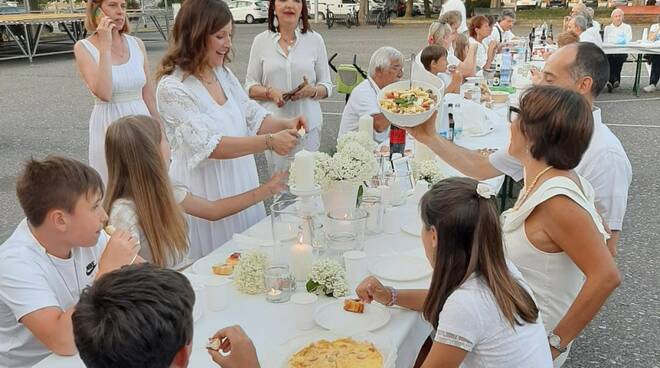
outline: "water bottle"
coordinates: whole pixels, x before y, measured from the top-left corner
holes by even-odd
[[[471,90],[471,98],[475,103],[480,104],[481,102],[481,93],[480,82],[476,81],[478,82],[474,82],[474,83]]]
[[[439,124],[437,126],[437,135],[441,137],[446,139],[448,136],[448,120],[447,118],[446,120],[444,115],[440,120]],[[453,109],[453,104],[449,103],[444,111],[448,111],[448,112]]]
[[[511,85],[512,67],[512,57],[510,53],[508,47],[503,50],[502,60],[502,64],[500,74],[500,86],[507,87]]]
[[[453,117],[454,127],[453,131],[454,133],[454,139],[457,139],[461,137],[463,129],[463,117],[462,113],[461,106],[460,104],[455,104]]]

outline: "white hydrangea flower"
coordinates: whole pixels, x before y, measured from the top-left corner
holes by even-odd
[[[266,254],[259,251],[254,251],[242,255],[239,263],[235,266],[233,274],[234,276],[234,282],[236,285],[238,290],[246,294],[259,294],[265,292],[264,274],[269,262]]]
[[[313,265],[310,277],[311,281],[319,285],[314,291],[319,294],[331,295],[335,297],[342,297],[348,295],[348,286],[345,272],[342,266],[338,263],[329,259],[322,259]]]
[[[368,133],[359,131],[350,131],[341,136],[337,141],[337,152],[342,151],[348,143],[356,143],[372,153],[376,149],[377,145],[376,143]]]
[[[413,160],[413,172],[416,180],[424,180],[432,185],[445,178],[438,164],[435,160]]]
[[[373,177],[377,172],[377,164],[373,152],[367,150],[356,142],[348,142],[343,146],[341,151],[339,151],[333,156],[331,168],[328,176],[333,180],[339,181],[342,180],[358,184]]]

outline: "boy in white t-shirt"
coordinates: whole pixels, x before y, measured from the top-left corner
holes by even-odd
[[[71,317],[81,291],[101,275],[135,261],[138,249],[137,244],[125,231],[117,230],[109,241],[102,231],[107,216],[101,205],[103,185],[98,173],[88,166],[80,162],[58,157],[50,157],[42,161],[30,160],[17,181],[17,196],[27,218],[20,222],[13,234],[0,246],[0,367],[30,367],[52,352],[62,355],[75,354]]]
[[[442,79],[446,86],[445,91],[447,93],[458,93],[463,79],[462,74],[454,67],[449,70],[448,65],[448,51],[443,47],[439,45],[429,45],[424,48],[420,56],[420,61],[426,70]]]

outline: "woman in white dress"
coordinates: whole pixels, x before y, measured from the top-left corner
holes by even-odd
[[[105,132],[110,123],[124,116],[137,114],[146,115],[159,119],[156,107],[152,80],[149,71],[145,47],[140,39],[128,35],[129,27],[125,10],[126,0],[91,0],[87,2],[85,25],[91,36],[76,43],[74,51],[77,66],[87,87],[95,97],[95,104],[89,122],[89,164],[100,173],[103,183],[107,184],[107,171],[104,148]]]
[[[552,361],[538,307],[535,303],[530,288],[514,265],[506,261],[494,191],[488,186],[469,178],[449,178],[436,183],[420,200],[420,209],[423,226],[421,236],[427,258],[434,270],[429,290],[399,290],[384,286],[374,277],[367,278],[357,288],[356,293],[365,303],[375,301],[389,306],[396,305],[421,312],[435,330],[434,341],[427,356],[423,350],[418,358],[422,368],[443,367],[482,368],[528,367],[541,368],[552,368]]]
[[[522,96],[520,110],[513,108],[509,153],[523,164],[525,185],[516,204],[502,215],[503,228],[507,257],[517,266],[533,291],[542,316],[556,366],[561,366],[565,360],[571,343],[594,317],[610,295],[620,282],[619,273],[606,245],[607,232],[594,206],[594,190],[588,182],[573,171],[589,144],[593,129],[593,116],[588,102],[576,92],[554,87],[532,87]]]
[[[170,176],[187,187],[193,195],[211,200],[233,196],[252,190],[260,184],[253,154],[270,149],[284,156],[297,145],[299,138],[298,130],[306,128],[306,121],[301,116],[289,119],[276,118],[248,96],[238,80],[226,65],[229,61],[233,28],[232,14],[223,0],[186,0],[179,11],[170,41],[170,46],[159,67],[158,75],[160,80],[156,91],[158,106],[172,150]],[[215,222],[189,217],[190,257],[194,260],[208,254],[231,238],[234,233],[241,232],[265,217],[265,210],[261,202],[236,214]]]
[[[309,131],[303,141],[303,148],[309,151],[319,150],[323,120],[320,100],[331,95],[332,85],[326,49],[322,36],[310,29],[308,18],[308,9],[305,1],[297,0],[269,0],[268,21],[268,29],[255,37],[251,48],[245,84],[246,89],[250,97],[256,100],[276,117],[290,118],[300,115],[306,116],[309,126]],[[285,160],[277,155],[267,155],[270,164],[276,168],[281,167]],[[308,84],[292,95],[286,94],[295,90],[305,79]]]
[[[498,46],[498,42],[490,42],[488,46],[484,45],[483,41],[491,35],[492,27],[487,17],[483,16],[476,16],[471,19],[469,27],[469,41],[471,45],[473,44],[477,45],[476,58],[476,63],[477,71],[489,67],[494,59]]]

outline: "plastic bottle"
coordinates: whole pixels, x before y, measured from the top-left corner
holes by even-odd
[[[512,57],[510,52],[508,48],[504,48],[502,58],[502,63],[500,75],[500,86],[506,87],[511,85],[511,78],[513,69],[512,66]]]
[[[451,103],[448,107],[448,126],[449,124],[447,135],[447,139],[452,142],[454,141],[454,136],[455,124],[453,110],[453,106]]]
[[[446,139],[448,134],[448,120],[444,118],[444,115],[443,118],[439,119],[440,121],[437,126],[437,135],[441,137]],[[450,108],[453,108],[453,104],[449,103],[451,104],[447,104],[447,108],[443,111],[449,111]]]
[[[460,104],[455,104],[454,107],[453,114],[454,130],[453,128],[454,134],[454,139],[458,139],[461,137],[463,130],[463,118],[461,106]],[[479,93],[480,95],[480,90]]]
[[[476,82],[475,81],[472,87],[471,92],[472,101],[478,104],[482,103],[481,102],[481,93],[480,82]]]

